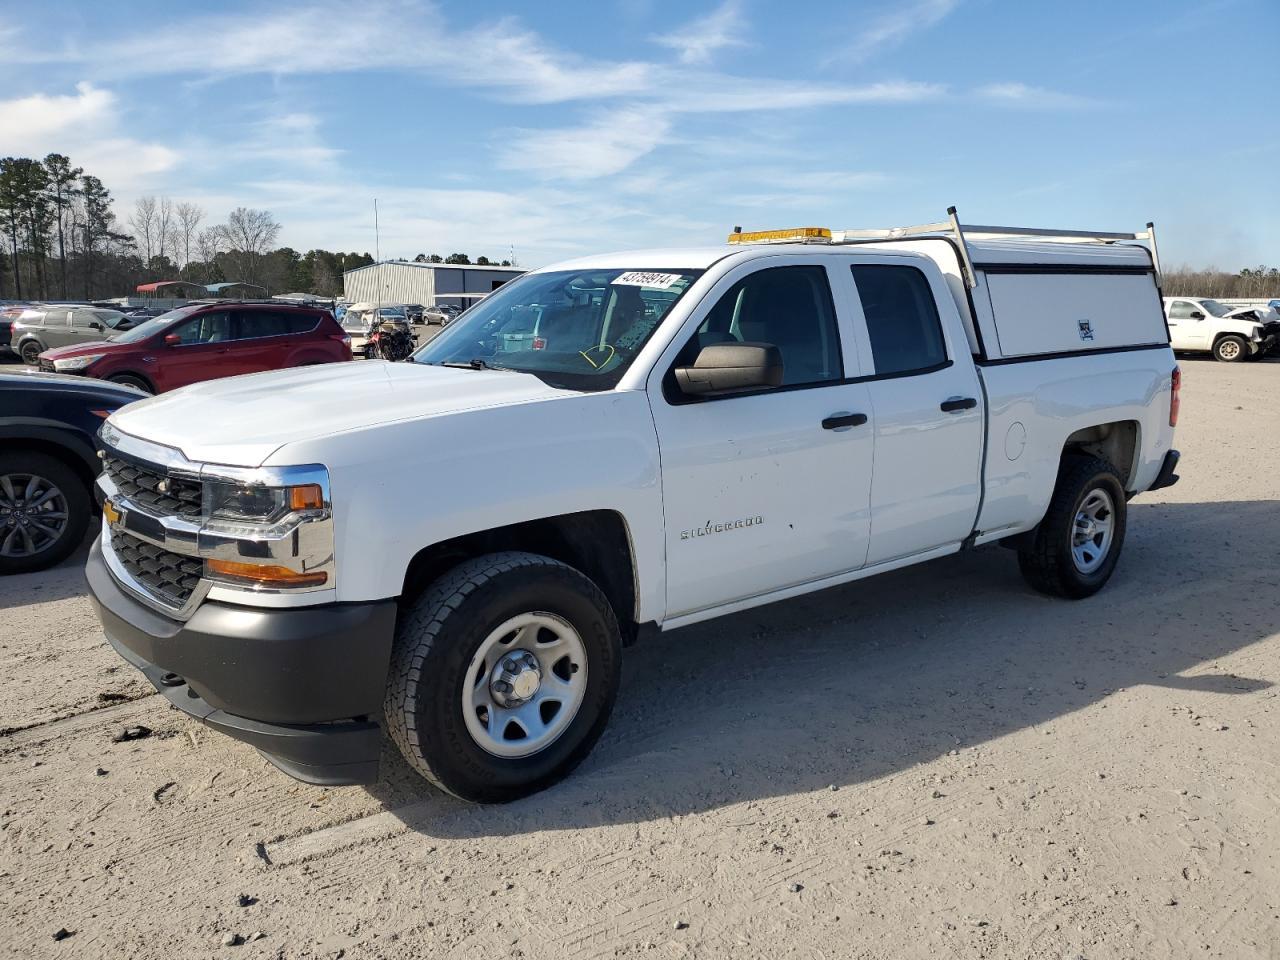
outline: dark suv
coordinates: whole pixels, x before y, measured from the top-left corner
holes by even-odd
[[[175,309],[104,341],[45,351],[39,358],[42,371],[80,374],[134,386],[153,394],[215,378],[351,359],[350,339],[328,311],[272,302],[216,302],[190,305]]]

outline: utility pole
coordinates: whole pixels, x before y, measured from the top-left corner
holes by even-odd
[[[375,262],[380,262],[380,237],[378,221],[378,216],[377,199],[374,197],[375,232]]]

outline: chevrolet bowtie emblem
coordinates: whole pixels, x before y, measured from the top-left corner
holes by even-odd
[[[120,523],[122,519],[122,514],[109,498],[103,502],[102,509],[104,517],[107,520],[108,524],[115,525]]]

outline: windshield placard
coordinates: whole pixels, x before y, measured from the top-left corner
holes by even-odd
[[[612,285],[637,286],[658,289],[666,289],[682,279],[682,274],[661,273],[640,271],[629,271],[621,274],[612,281]]]

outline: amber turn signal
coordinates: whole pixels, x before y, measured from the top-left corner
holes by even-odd
[[[264,565],[215,559],[210,559],[205,562],[209,572],[220,577],[254,585],[271,588],[312,587],[324,585],[327,581],[327,572],[299,573],[279,565]]]
[[[290,509],[295,512],[324,509],[323,493],[319,484],[308,484],[289,488],[289,499]]]

